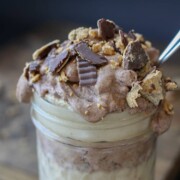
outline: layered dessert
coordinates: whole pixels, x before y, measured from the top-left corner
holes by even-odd
[[[44,118],[36,116],[42,128],[38,133],[38,150],[39,158],[40,178],[49,180],[62,179],[68,180],[73,179],[99,180],[104,179],[141,180],[153,180],[153,167],[155,156],[155,145],[156,135],[161,134],[169,128],[173,111],[173,107],[166,99],[166,92],[177,89],[177,85],[169,77],[165,77],[159,67],[158,63],[159,51],[148,41],[141,34],[137,33],[133,30],[126,32],[112,21],[105,19],[100,19],[97,23],[97,28],[89,28],[81,27],[73,30],[68,34],[68,39],[61,43],[59,40],[55,40],[45,45],[33,53],[33,60],[27,63],[17,85],[17,97],[19,101],[27,103],[32,100],[41,108],[47,103]],[[59,137],[54,139],[46,136],[42,129],[50,130]],[[52,123],[45,118],[51,114],[56,124]],[[38,98],[42,99],[39,101],[35,100]],[[52,107],[53,111],[49,111]]]

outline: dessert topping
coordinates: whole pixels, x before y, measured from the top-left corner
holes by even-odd
[[[68,79],[64,71],[62,70],[59,77],[60,82],[67,82],[68,80]]]
[[[155,105],[157,106],[159,104],[160,100],[164,99],[163,95],[162,82],[162,74],[161,72],[157,70],[154,70],[148,74],[143,80],[141,85],[143,89],[141,92],[142,95]]]
[[[174,114],[173,105],[166,100],[165,100],[163,104],[164,111],[167,113],[165,114],[172,115]]]
[[[126,48],[123,54],[123,65],[124,69],[127,69],[138,70],[145,66],[149,59],[141,45],[141,43],[137,41],[133,41],[129,43]]]
[[[93,39],[98,38],[98,30],[96,29],[91,29],[90,28],[89,33],[90,38],[95,38]]]
[[[78,72],[80,81],[79,82],[80,86],[88,86],[96,84],[97,78],[97,76],[96,67],[90,64],[89,62],[78,57],[77,58]]]
[[[101,51],[102,47],[102,44],[101,43],[97,43],[92,45],[92,51],[95,53],[99,53],[97,52]]]
[[[79,41],[84,39],[88,37],[89,33],[89,28],[80,27],[80,28],[75,29],[70,32],[68,36],[68,39],[72,41],[76,41],[75,40]]]
[[[110,56],[115,54],[114,48],[109,44],[111,43],[107,43],[102,47],[102,51],[104,55],[109,55]]]
[[[176,90],[178,86],[177,87],[177,83],[173,81],[168,77],[165,79],[165,87],[167,91],[169,91]]]
[[[121,30],[119,30],[119,33],[121,41],[125,48],[127,46],[128,42],[125,36],[125,33]]]
[[[40,60],[46,57],[51,50],[52,48],[60,46],[59,45],[60,41],[59,40],[55,40],[51,42],[38,49],[34,52],[32,56],[33,60],[35,60],[40,59]]]
[[[31,73],[35,73],[35,74],[39,73],[40,69],[40,65],[37,61],[33,61],[33,62],[29,64],[29,72]]]
[[[138,92],[141,90],[142,90],[142,88],[138,82],[137,82],[133,84],[131,89],[130,92],[128,92],[126,99],[128,104],[130,108],[134,108],[139,106],[138,105],[136,101],[137,98],[141,96],[142,95]]]
[[[47,60],[48,61],[48,65],[50,72],[54,73],[56,72],[60,72],[60,71],[68,61],[69,59],[69,51],[66,49],[61,52],[54,58],[49,57]]]
[[[29,78],[29,67],[30,63],[26,63],[26,65],[23,70],[23,77],[27,78],[25,79],[28,80]]]
[[[176,83],[172,81],[173,82],[169,82],[165,84],[165,87],[167,91],[172,91],[177,89],[177,84]]]
[[[104,57],[98,54],[96,54],[92,51],[91,50],[88,46],[87,43],[83,42],[82,42],[78,44],[77,45],[75,48],[75,49],[81,58],[89,62],[90,64],[100,66],[98,65],[103,65],[107,64],[107,59]]]
[[[37,75],[31,75],[30,78],[30,82],[31,84],[34,83],[38,82],[41,78],[41,75],[39,74],[35,74]]]
[[[103,19],[103,18],[99,20],[98,20],[97,24],[98,28],[99,36],[103,38],[105,40],[107,40],[113,38],[115,33],[116,27],[114,23],[115,22],[113,22],[109,20]]]

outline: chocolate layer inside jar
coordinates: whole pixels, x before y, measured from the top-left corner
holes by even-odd
[[[95,144],[94,147],[79,147],[68,144],[65,144],[55,140],[49,139],[45,136],[39,132],[38,133],[39,147],[44,156],[50,161],[60,167],[66,170],[75,170],[85,172],[105,171],[108,172],[118,170],[122,168],[131,168],[135,167],[144,162],[149,160],[154,152],[156,139],[155,136],[148,136],[150,137],[145,136],[135,138],[127,141],[123,141],[111,143],[106,143],[106,147],[101,147],[101,143],[105,142],[100,142]]]

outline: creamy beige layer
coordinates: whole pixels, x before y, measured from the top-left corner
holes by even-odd
[[[51,152],[45,152],[48,154],[44,154],[42,147],[38,141],[38,147],[39,167],[39,172],[40,180],[45,180],[43,179],[50,180],[105,180],[153,180],[154,173],[155,153],[155,152],[152,153],[148,158],[148,159],[143,160],[141,163],[134,166],[130,164],[128,165],[131,167],[121,167],[117,169],[114,170],[100,171],[89,172],[76,170],[73,166],[74,165],[70,165],[69,168],[65,168],[55,161],[53,159],[54,154],[51,154]],[[134,163],[133,161],[132,164]]]
[[[72,110],[70,106],[69,106],[63,101],[58,101],[59,105],[54,105],[35,95],[32,104],[32,117],[34,121],[46,127],[49,131],[49,133],[53,133],[59,136],[87,142],[111,141],[117,141],[131,138],[148,132],[150,129],[151,115],[152,117],[153,111],[151,114],[143,113],[130,114],[126,111],[118,113],[112,113],[108,115],[101,121],[95,123],[91,123],[87,121],[78,113]]]

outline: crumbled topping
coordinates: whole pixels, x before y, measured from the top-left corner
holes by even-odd
[[[139,83],[134,83],[130,91],[131,92],[128,92],[126,99],[128,104],[130,108],[134,108],[139,106],[138,105],[136,101],[137,98],[141,96],[142,95],[138,92],[141,90],[142,90],[142,88]]]
[[[144,38],[142,34],[136,33],[135,32],[136,40],[137,40],[141,42],[144,42]]]
[[[113,47],[109,45],[111,44],[107,43],[102,47],[102,51],[104,55],[114,55],[115,53],[115,51]]]
[[[118,61],[120,66],[122,64],[123,56],[119,54],[118,57]]]
[[[89,32],[89,37],[94,39],[98,38],[98,30],[96,29],[90,29]]]
[[[31,84],[34,83],[38,82],[41,78],[41,75],[39,74],[33,75],[31,74],[30,78],[30,82]]]
[[[143,89],[141,92],[141,94],[155,105],[157,106],[162,99],[164,99],[162,85],[162,74],[161,72],[157,70],[154,70],[146,76],[143,80],[141,85]]]
[[[58,47],[60,42],[59,40],[55,40],[43,46],[35,51],[32,56],[33,60],[35,60],[40,59],[40,60],[46,57],[53,47]]]
[[[60,47],[56,49],[55,54],[59,54],[61,51],[62,53],[63,47]]]
[[[77,32],[76,39],[79,40],[79,41],[84,39],[88,37],[89,33],[89,29],[87,28],[83,28],[81,31]]]
[[[62,82],[67,82],[68,80],[68,79],[64,71],[61,71],[59,78],[59,81]]]
[[[149,41],[145,41],[145,46],[146,44],[147,48],[151,48],[152,47],[152,43]]]
[[[119,36],[117,36],[115,40],[115,44],[116,48],[118,48],[122,54],[123,50],[124,52],[125,46],[123,42],[122,43],[122,38]]]
[[[165,100],[163,104],[164,111],[169,115],[173,115],[174,114],[173,105],[166,100]]]
[[[145,44],[141,44],[142,48],[146,51],[148,48]]]
[[[169,82],[165,84],[165,87],[167,91],[172,91],[177,89],[177,84],[174,82]]]
[[[75,29],[70,32],[68,36],[68,39],[72,41],[76,41],[75,40],[79,41],[84,39],[88,37],[89,33],[89,28],[80,27],[80,28]]]
[[[72,92],[74,91],[70,91],[69,96],[72,97],[74,93]]]
[[[112,69],[115,69],[120,66],[121,62],[119,61],[110,60],[111,65]]]
[[[97,53],[101,51],[102,49],[102,43],[95,43],[97,44],[93,44],[92,47],[92,51],[95,53]]]

